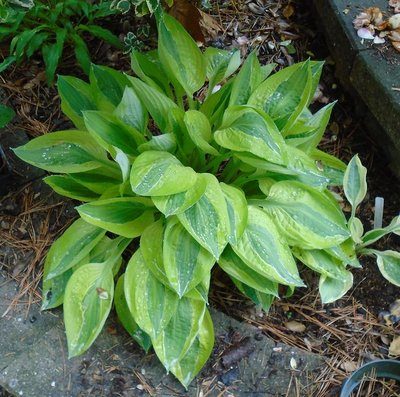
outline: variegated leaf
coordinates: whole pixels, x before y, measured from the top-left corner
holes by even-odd
[[[92,263],[83,266],[74,272],[69,280],[65,291],[64,308],[64,317],[68,346],[69,356],[70,358],[81,354],[89,348],[100,332],[107,318],[112,306],[114,291],[114,284],[113,275],[111,269],[103,263]]]
[[[223,183],[220,183],[221,188],[225,198],[227,206],[230,229],[228,240],[231,244],[235,244],[240,237],[243,233],[247,224],[247,219],[248,211],[246,197],[242,190],[234,186]]]
[[[206,305],[204,301],[184,297],[179,300],[177,308],[174,314],[168,324],[157,337],[152,339],[154,349],[158,357],[168,371],[178,364],[181,359],[186,355],[198,334],[206,309]]]
[[[166,196],[186,191],[196,183],[197,178],[197,174],[192,168],[183,166],[177,158],[168,152],[154,151],[146,151],[138,156],[132,165],[130,181],[133,191],[137,194],[143,196]]]
[[[274,221],[262,210],[255,206],[249,206],[248,211],[248,221],[247,226],[242,236],[236,244],[232,246],[233,250],[245,263],[245,264],[264,277],[271,280],[285,285],[300,286],[304,285],[299,276],[295,261],[287,244],[276,227]]]
[[[145,228],[153,222],[153,216],[152,203],[149,199],[137,197],[133,198],[125,197],[119,198],[105,199],[81,205],[76,208],[82,218],[89,223],[122,236],[129,238],[137,237],[141,235]]]
[[[271,188],[264,205],[261,201],[257,201],[273,218],[279,230],[287,239],[290,245],[306,249],[318,249],[327,248],[338,245],[347,239],[350,235],[346,225],[346,221],[342,212],[338,204],[316,189],[305,184],[295,181],[283,181],[275,183]]]
[[[278,296],[278,284],[267,278],[246,264],[233,250],[229,245],[224,251],[218,262],[219,266],[232,278],[250,287],[255,290],[271,295]]]
[[[183,213],[177,215],[179,220],[186,229],[194,238],[197,241],[213,255],[217,260],[228,242],[229,224],[229,220],[226,202],[220,185],[216,177],[210,174],[199,174],[199,178],[204,178],[207,185],[205,192],[195,204]]]
[[[129,309],[133,317],[141,329],[145,332],[154,340],[158,337],[168,324],[177,309],[179,299],[178,296],[159,281],[154,276],[147,266],[140,249],[134,254],[128,264],[125,274],[124,288],[125,296]]]
[[[208,310],[206,310],[199,328],[198,333],[186,354],[180,361],[169,369],[186,388],[200,371],[203,367],[210,356],[214,345],[214,332],[212,320]]]
[[[149,336],[142,330],[140,328],[132,316],[126,301],[124,291],[124,281],[125,275],[123,274],[118,280],[116,285],[115,290],[114,302],[116,311],[119,319],[126,330],[135,341],[147,352],[150,348],[152,344]]]
[[[176,217],[172,217],[167,220],[164,238],[163,251],[163,258],[164,268],[170,284],[177,294],[181,297],[186,293],[198,285],[206,276],[210,271],[215,262],[214,257],[204,248],[189,234]]]

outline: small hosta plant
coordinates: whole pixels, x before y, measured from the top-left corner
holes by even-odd
[[[305,286],[299,274],[296,259],[320,274],[319,290],[323,302],[331,302],[343,296],[352,285],[352,274],[347,267],[359,267],[357,252],[376,255],[383,274],[399,286],[399,254],[391,251],[379,252],[365,247],[390,231],[400,233],[400,223],[397,217],[389,227],[364,234],[355,210],[366,193],[365,170],[356,156],[347,167],[341,160],[317,149],[334,104],[329,104],[313,115],[308,108],[319,81],[322,63],[309,61],[296,64],[271,75],[274,65],[261,66],[254,52],[241,64],[239,52],[207,48],[203,54],[180,24],[167,14],[158,17],[159,49],[145,53],[132,52],[133,77],[106,67],[92,65],[89,84],[74,77],[60,77],[58,83],[64,113],[74,122],[77,130],[59,131],[36,138],[14,152],[27,162],[55,174],[45,178],[45,182],[62,195],[84,202],[76,207],[79,217],[52,246],[45,261],[43,288],[43,310],[64,304],[64,315],[70,358],[88,349],[100,332],[113,305],[124,327],[146,351],[152,346],[163,365],[187,387],[209,358],[214,342],[213,326],[207,303],[212,267],[219,266],[226,272],[240,291],[266,310],[279,295],[281,285],[289,292]],[[347,197],[354,209],[348,221],[330,187],[343,185]],[[122,255],[128,248],[135,251],[124,265]]]
[[[35,53],[40,52],[44,61],[46,69],[46,77],[49,84],[53,82],[55,72],[61,59],[65,46],[72,46],[78,63],[85,73],[89,73],[90,67],[90,55],[84,37],[87,33],[106,41],[115,47],[122,49],[122,44],[117,37],[108,30],[97,25],[95,21],[116,12],[110,9],[111,1],[97,1],[92,3],[78,0],[25,1],[15,0],[0,0],[7,3],[7,7],[0,11],[0,43],[10,39],[9,55],[0,64],[0,72],[6,69],[15,62],[18,64],[25,60],[29,60]]]

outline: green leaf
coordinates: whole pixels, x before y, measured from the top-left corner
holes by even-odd
[[[286,238],[289,244],[306,249],[320,249],[335,246],[346,240],[350,235],[346,225],[346,220],[338,204],[316,189],[299,182],[293,181],[283,181],[275,183],[271,188],[269,195],[265,201],[265,206],[261,201],[257,201],[273,218],[279,230]]]
[[[180,361],[170,368],[170,370],[182,384],[186,388],[200,371],[210,356],[214,345],[214,333],[212,320],[208,310],[206,310],[199,328],[198,333],[186,354]]]
[[[83,219],[78,219],[53,243],[46,257],[44,268],[44,281],[58,276],[65,272],[77,264],[81,260],[89,254],[89,253],[105,235],[105,231],[97,227],[87,223]]]
[[[90,190],[101,195],[110,188],[117,187],[121,184],[122,180],[120,176],[120,172],[116,169],[114,173],[110,173],[109,169],[105,167],[100,167],[93,170],[80,173],[75,173],[70,175],[73,180],[89,189]]]
[[[84,40],[77,34],[73,33],[71,37],[74,43],[74,48],[75,56],[84,73],[88,75],[90,72],[91,61],[90,56],[89,50]]]
[[[67,175],[57,175],[53,176],[46,177],[42,180],[47,184],[57,193],[66,197],[86,202],[91,201],[98,199],[100,195],[92,191],[74,180],[71,176]]]
[[[235,244],[242,235],[246,227],[247,223],[248,211],[246,197],[244,193],[241,189],[224,183],[220,183],[221,188],[223,192],[226,202],[227,206],[230,229],[228,240],[231,244]]]
[[[138,152],[142,153],[146,151],[161,151],[168,152],[172,154],[175,153],[177,145],[176,142],[175,135],[171,133],[167,133],[165,134],[151,137],[151,140],[143,144],[138,147]]]
[[[65,291],[64,306],[64,319],[68,344],[69,358],[79,355],[86,351],[91,345],[99,334],[107,318],[112,306],[114,291],[114,284],[113,275],[110,268],[103,264],[93,263],[82,266],[74,272],[69,280]]]
[[[311,150],[310,156],[317,164],[319,169],[323,168],[322,169],[322,173],[325,177],[329,179],[329,184],[341,186],[343,183],[344,173],[346,169],[346,164],[334,156],[324,152],[317,149]]]
[[[15,114],[15,113],[11,108],[4,105],[0,104],[0,128],[3,128],[14,118]]]
[[[228,241],[229,225],[227,206],[221,187],[216,177],[210,174],[199,174],[199,178],[204,178],[207,185],[205,192],[195,204],[184,212],[177,215],[179,220],[188,232],[192,235],[195,240],[212,254],[216,260],[218,259],[225,247]]]
[[[206,306],[204,302],[200,300],[190,299],[185,297],[180,299],[175,312],[168,324],[158,336],[158,337],[152,340],[154,349],[159,359],[168,371],[179,363],[179,362],[187,353],[199,332],[203,319],[206,310]]]
[[[178,193],[186,191],[196,183],[197,178],[197,174],[192,168],[183,166],[177,158],[168,152],[154,151],[146,151],[138,156],[135,160],[132,166],[130,180],[132,189],[136,194],[144,196],[164,196]]]
[[[308,153],[314,150],[320,142],[328,124],[332,110],[336,102],[328,104],[322,108],[316,113],[306,118],[304,122],[297,123],[290,128],[285,138],[287,143],[297,147]]]
[[[37,167],[51,172],[68,173],[74,173],[92,170],[100,167],[104,163],[108,164],[106,153],[88,133],[84,131],[79,131],[71,130],[69,131],[59,131],[40,136],[30,141],[26,144],[15,149],[14,152],[17,156],[26,162]]]
[[[346,280],[347,270],[345,269],[345,265],[340,260],[336,259],[323,250],[303,250],[295,248],[293,250],[295,257],[305,265],[314,271],[329,278],[341,280]]]
[[[141,329],[149,335],[153,341],[158,337],[168,324],[177,309],[179,299],[177,295],[165,286],[153,276],[145,262],[140,249],[132,257],[128,264],[125,274],[124,288],[125,296],[129,309],[133,317]]]
[[[358,260],[357,255],[355,249],[355,245],[352,239],[350,238],[344,242],[337,246],[331,247],[324,250],[327,253],[343,263],[345,265],[349,265],[355,268],[360,268],[362,267]]]
[[[179,296],[180,298],[195,287],[207,276],[215,262],[214,257],[195,240],[193,238],[180,223],[176,217],[172,217],[167,220],[164,238],[163,251],[163,259],[165,272],[171,286]]]
[[[264,111],[272,118],[285,136],[290,128],[294,123],[308,104],[309,99],[312,87],[312,77],[310,64],[307,60],[306,62],[295,64],[276,73],[264,81],[253,93],[248,100],[248,104]]]
[[[259,208],[254,206],[249,206],[248,211],[248,221],[246,229],[236,245],[232,245],[233,250],[245,263],[245,264],[264,277],[276,282],[291,286],[302,286],[304,285],[298,274],[297,268],[289,247],[281,236],[272,219],[263,211]]]
[[[209,81],[208,92],[212,92],[213,89],[218,83],[227,78],[235,72],[240,66],[241,62],[240,55],[240,51],[236,49],[231,51],[229,51],[218,49],[212,47],[208,47],[205,52],[204,55],[206,62],[206,75]]]
[[[115,294],[114,299],[115,307],[118,317],[125,329],[129,334],[145,351],[147,353],[150,348],[152,344],[150,337],[142,330],[140,328],[132,316],[125,298],[124,291],[124,281],[125,275],[123,274],[118,280],[115,290]]]
[[[21,61],[27,46],[31,40],[36,34],[39,29],[37,28],[33,28],[35,29],[29,29],[25,30],[21,33],[18,35],[14,37],[15,43],[15,51],[11,51],[9,52],[13,52],[17,59],[18,64]]]
[[[400,216],[396,216],[387,227],[383,228],[374,229],[367,232],[362,238],[363,246],[366,246],[372,244],[377,241],[384,236],[391,233],[396,233],[394,234],[400,235]]]
[[[136,94],[137,95],[156,123],[162,131],[166,130],[168,123],[168,119],[170,112],[174,109],[180,110],[178,106],[168,97],[149,85],[136,78],[129,77],[130,82],[134,89]]]
[[[229,245],[224,251],[218,262],[219,266],[232,278],[242,284],[260,292],[278,297],[278,284],[265,277],[261,274],[246,264],[234,251]]]
[[[46,78],[49,85],[51,85],[54,79],[55,72],[61,58],[67,33],[66,29],[57,29],[56,34],[56,42],[53,44],[47,44],[43,45],[42,50],[43,59],[46,67]]]
[[[50,279],[45,278],[47,277],[46,270],[45,271],[43,278],[42,291],[42,303],[41,310],[45,310],[57,307],[63,303],[65,290],[67,284],[73,272],[71,268],[58,276]],[[49,266],[47,264],[47,269]],[[46,266],[45,264],[45,270]]]
[[[252,288],[231,276],[230,276],[232,280],[235,285],[243,294],[249,298],[266,313],[268,313],[276,297],[277,296],[266,293],[261,292],[253,288]]]
[[[224,148],[240,152],[249,152],[273,163],[282,164],[286,162],[285,147],[285,143],[276,126],[269,116],[247,106],[234,106],[228,108],[225,113],[223,123],[214,135],[215,141]]]
[[[346,197],[352,207],[352,217],[354,217],[357,206],[361,203],[365,196],[367,191],[367,185],[366,178],[367,170],[362,164],[357,154],[351,160],[348,165],[344,175],[343,186]]]
[[[29,60],[32,56],[42,45],[47,39],[49,37],[49,33],[45,32],[41,32],[36,34],[35,35],[30,41],[27,46],[26,51],[26,56]]]
[[[153,222],[153,212],[151,208],[151,202],[146,199],[137,197],[138,198],[120,197],[122,198],[104,199],[81,205],[76,208],[81,217],[87,222],[119,235],[129,238],[139,237],[144,229]]]
[[[144,136],[138,131],[132,127],[128,126],[115,116],[109,113],[98,111],[85,111],[83,114],[86,127],[90,134],[107,150],[109,144],[118,148],[128,155],[135,156],[139,154],[137,147],[145,142]]]
[[[264,78],[261,68],[260,64],[257,57],[256,51],[252,51],[246,59],[243,64],[238,74],[234,79],[234,80],[230,97],[229,105],[245,105],[253,92],[260,85]]]
[[[78,25],[77,30],[89,31],[87,32],[91,33],[94,36],[99,38],[107,42],[116,48],[120,49],[124,48],[120,40],[113,34],[107,29],[105,29],[97,25]]]
[[[204,102],[200,105],[200,111],[208,117],[209,123],[213,126],[220,126],[224,113],[227,108],[232,86],[232,79],[229,82],[223,85],[221,89],[214,93],[208,96]]]
[[[399,287],[400,285],[400,253],[395,251],[389,250],[383,251],[371,250],[372,254],[376,255],[378,267],[383,277],[384,277],[390,282],[395,285]]]
[[[364,233],[364,228],[362,223],[360,219],[356,217],[351,217],[348,223],[348,225],[352,238],[355,243],[360,244],[363,242],[362,237]]]
[[[58,79],[58,89],[61,99],[61,109],[66,116],[71,119],[75,126],[79,129],[85,129],[85,124],[83,118],[83,111],[90,110],[98,110],[92,93],[91,87],[83,81],[77,78],[69,76],[60,76]]]
[[[152,197],[153,202],[157,209],[161,212],[167,217],[174,215],[180,214],[184,212],[197,202],[199,201],[206,189],[207,183],[206,178],[198,177],[195,185],[190,188],[184,192],[179,193],[167,196]]]
[[[169,287],[169,283],[164,266],[163,257],[163,246],[165,226],[165,220],[161,218],[147,227],[142,234],[140,240],[140,246],[142,255],[146,264],[149,269],[158,280],[165,285]]]
[[[163,13],[159,21],[158,26],[159,39],[158,50],[159,58],[169,77],[178,81],[180,85],[184,88],[186,94],[190,96],[204,85],[206,74],[206,69],[204,57],[197,45],[189,34],[183,27],[183,26],[172,17],[165,13]]]
[[[92,64],[90,71],[90,81],[94,98],[99,108],[109,111],[113,111],[120,103],[123,97],[125,88],[129,85],[129,81],[126,75],[106,66],[101,66]]]
[[[353,285],[353,274],[345,269],[344,273],[344,277],[340,279],[336,278],[331,278],[324,275],[321,275],[319,283],[319,290],[322,304],[331,303],[339,299],[344,296]]]
[[[148,114],[139,98],[131,87],[126,87],[123,93],[122,99],[114,111],[114,115],[120,119],[126,124],[134,128],[144,134],[147,128],[148,118]]]
[[[211,125],[210,124],[207,117],[201,112],[196,110],[188,110],[184,116],[184,121],[191,139],[197,147],[198,147],[205,153],[215,155],[219,154],[217,150],[209,143],[212,139]]]
[[[143,53],[133,50],[131,53],[131,67],[134,72],[142,81],[156,90],[167,95],[172,98],[172,92],[169,85],[170,83],[169,79],[165,73],[162,63],[160,62],[157,50],[153,50]]]
[[[7,68],[15,62],[16,62],[17,58],[13,55],[6,57],[0,64],[0,73],[7,69]]]

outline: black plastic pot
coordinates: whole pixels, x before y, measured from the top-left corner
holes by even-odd
[[[376,378],[381,378],[392,379],[400,381],[400,361],[396,360],[388,360],[379,360],[373,361],[363,365],[357,370],[343,383],[340,395],[339,397],[349,397],[354,390],[359,386],[363,379],[367,375],[372,375]]]

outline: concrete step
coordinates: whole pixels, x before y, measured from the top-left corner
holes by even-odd
[[[317,15],[317,20],[325,35],[328,46],[336,63],[336,73],[344,88],[359,102],[364,104],[366,108],[362,115],[364,124],[368,128],[376,143],[386,152],[393,171],[400,178],[400,54],[393,49],[388,44],[386,49],[380,45],[375,45],[370,41],[366,40],[362,43],[352,23],[353,19],[363,10],[369,7],[378,7],[387,15],[393,14],[386,0],[313,0]]]

